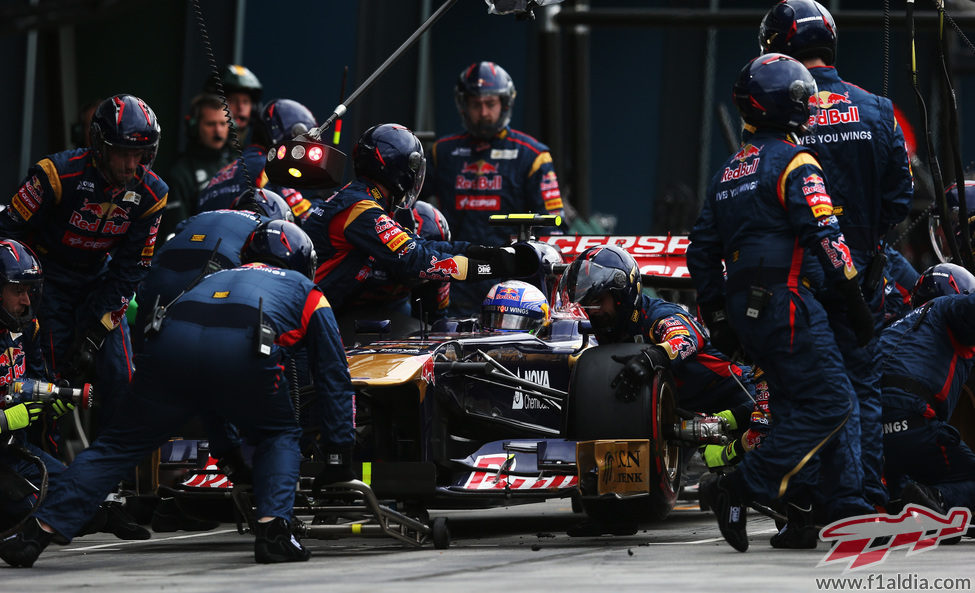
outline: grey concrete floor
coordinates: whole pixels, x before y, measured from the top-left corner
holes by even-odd
[[[386,539],[357,538],[304,541],[315,554],[308,563],[269,566],[253,564],[253,538],[237,534],[233,525],[225,524],[212,532],[157,534],[149,541],[124,542],[104,533],[77,539],[69,546],[48,548],[33,569],[0,568],[0,591],[11,592],[96,590],[101,591],[357,591],[448,591],[452,592],[591,591],[706,591],[725,592],[917,590],[924,578],[932,591],[935,578],[968,579],[967,585],[953,580],[951,590],[972,590],[975,583],[975,540],[967,539],[954,546],[943,546],[926,553],[908,555],[903,549],[892,551],[884,562],[874,568],[846,573],[836,566],[816,567],[828,550],[822,542],[817,550],[788,551],[771,549],[767,540],[776,531],[771,520],[754,513],[749,514],[750,550],[744,554],[733,551],[720,537],[713,516],[686,502],[664,522],[627,537],[569,538],[564,529],[579,520],[564,499],[535,504],[486,510],[431,512],[449,518],[453,539],[450,549],[409,548]],[[859,578],[862,582],[829,587],[816,579]]]

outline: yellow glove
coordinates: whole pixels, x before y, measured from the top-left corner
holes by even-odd
[[[40,416],[44,408],[44,404],[40,402],[26,402],[14,406],[5,410],[0,410],[0,434],[6,433],[24,428],[28,426]]]

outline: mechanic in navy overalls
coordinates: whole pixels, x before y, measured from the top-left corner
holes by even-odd
[[[43,279],[40,265],[33,252],[17,241],[0,239],[0,334],[0,393],[7,394],[12,392],[14,381],[28,379],[49,380],[39,345],[40,329],[31,304],[38,301]],[[45,412],[46,404],[42,402],[28,402],[5,406],[0,401],[0,446],[0,466],[5,466],[39,487],[42,474],[39,467],[14,452],[13,447],[22,447],[30,454],[39,458],[51,476],[64,470],[64,464],[28,440],[25,429]],[[37,501],[38,494],[35,490],[13,501],[9,496],[0,497],[0,529],[6,529],[26,515]],[[73,404],[55,399],[56,414],[62,414],[74,408]]]
[[[131,95],[117,95],[104,100],[95,111],[91,125],[92,148],[66,151],[45,157],[30,168],[26,179],[0,217],[0,237],[20,239],[37,253],[45,273],[45,286],[37,312],[43,333],[41,343],[47,363],[60,376],[83,382],[94,366],[95,388],[99,395],[98,418],[105,422],[116,406],[116,399],[126,388],[132,373],[131,344],[125,312],[137,286],[149,270],[161,217],[166,204],[168,186],[150,169],[159,143],[160,127],[153,112],[144,101]]]
[[[396,124],[382,124],[368,129],[352,148],[356,180],[346,185],[319,207],[314,208],[303,226],[313,240],[321,261],[314,278],[334,308],[343,328],[343,337],[348,335],[343,320],[354,315],[359,296],[374,266],[380,266],[390,273],[392,278],[410,282],[419,279],[438,281],[466,281],[516,276],[534,273],[538,267],[537,256],[532,252],[530,269],[526,270],[527,262],[510,248],[498,248],[473,245],[465,241],[427,241],[408,231],[393,218],[397,209],[406,209],[412,206],[423,184],[425,167],[422,145],[409,129]]]
[[[508,245],[511,237],[510,228],[488,225],[488,217],[494,214],[525,213],[564,215],[562,199],[549,148],[531,136],[509,127],[516,91],[512,79],[502,67],[492,62],[478,62],[470,65],[460,73],[454,89],[455,103],[466,131],[439,139],[430,151],[431,182],[425,193],[436,196],[436,204],[443,211],[457,239],[485,245]],[[477,315],[482,301],[493,283],[458,285],[453,288],[451,316]]]
[[[172,238],[157,251],[150,271],[137,290],[137,320],[132,331],[134,349],[138,352],[141,348],[144,329],[156,304],[166,306],[196,279],[217,270],[237,267],[240,263],[240,250],[247,238],[260,224],[269,220],[294,220],[289,206],[283,198],[270,190],[253,188],[245,191],[232,202],[230,209],[202,212],[179,223]]]
[[[795,143],[795,133],[805,129],[817,86],[809,73],[798,61],[780,54],[767,54],[750,61],[742,70],[734,86],[735,102],[746,125],[741,149],[729,158],[712,180],[701,213],[691,233],[687,258],[702,315],[711,332],[713,342],[727,352],[735,349],[738,336],[745,353],[765,372],[769,385],[773,426],[761,447],[748,454],[734,472],[718,477],[715,509],[723,537],[740,552],[747,549],[745,504],[753,499],[765,502],[785,498],[809,517],[809,495],[814,491],[830,496],[834,513],[855,514],[874,510],[863,498],[863,471],[859,459],[859,427],[855,397],[823,309],[810,289],[799,280],[804,251],[809,249],[819,257],[827,279],[845,296],[850,322],[862,344],[873,338],[873,320],[857,285],[857,273],[822,184],[823,172],[812,153]],[[835,483],[820,483],[817,462],[830,469]]]
[[[288,99],[275,99],[267,104],[253,120],[253,143],[244,148],[240,157],[219,170],[200,193],[194,211],[199,212],[229,208],[234,200],[247,189],[266,187],[283,197],[292,209],[296,221],[306,219],[311,205],[309,199],[296,189],[269,183],[265,171],[267,152],[283,142],[317,127],[317,123],[311,111],[301,103]]]
[[[908,215],[913,197],[913,181],[903,134],[894,116],[893,102],[842,80],[836,70],[837,33],[834,21],[827,9],[813,0],[785,0],[772,7],[765,16],[758,32],[763,52],[783,53],[800,60],[809,70],[817,84],[818,92],[815,100],[819,109],[814,130],[800,139],[800,143],[814,150],[826,174],[828,193],[855,266],[859,271],[861,289],[873,313],[876,334],[885,326],[884,285],[886,255],[882,244],[888,232]],[[818,263],[809,260],[805,276],[816,286],[827,285],[817,296],[824,304],[850,380],[858,397],[864,482],[868,500],[880,508],[886,504],[888,496],[882,481],[882,439],[880,421],[879,351],[875,341],[860,347],[846,319],[842,296],[823,282]]]
[[[920,502],[943,514],[953,507],[963,507],[975,512],[975,454],[961,438],[957,429],[948,423],[965,389],[975,362],[975,276],[958,265],[947,263],[934,266],[923,273],[914,291],[912,302],[917,308],[885,330],[879,340],[884,354],[882,364],[882,387],[885,476],[893,498],[899,498],[904,502]],[[928,496],[918,496],[919,490]]]
[[[132,390],[112,425],[57,478],[51,481],[49,492],[32,521],[0,544],[0,557],[12,565],[30,566],[56,533],[70,540],[102,499],[128,469],[170,437],[186,419],[201,412],[214,411],[226,416],[255,446],[253,470],[256,505],[255,561],[265,563],[308,560],[310,554],[292,534],[292,514],[301,455],[298,445],[300,434],[282,362],[291,348],[305,346],[309,351],[318,405],[322,419],[321,444],[325,465],[317,480],[331,482],[352,479],[351,452],[354,441],[354,399],[347,362],[328,302],[311,280],[316,261],[311,240],[293,223],[274,220],[258,227],[241,250],[242,267],[211,273],[168,309],[157,333],[147,337]]]

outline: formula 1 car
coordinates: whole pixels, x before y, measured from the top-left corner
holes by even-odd
[[[608,387],[622,366],[616,359],[638,352],[640,344],[591,345],[585,317],[562,314],[541,335],[469,331],[416,335],[409,339],[378,341],[346,350],[356,394],[357,455],[362,477],[379,499],[397,501],[397,506],[423,518],[428,508],[475,508],[535,501],[555,497],[573,497],[588,514],[602,518],[622,513],[644,520],[661,520],[673,507],[679,487],[682,445],[687,440],[669,372],[661,371],[633,397],[624,397]],[[680,238],[604,237],[585,240],[623,241],[641,249],[639,264],[664,267],[651,269],[654,275],[679,280],[686,275]],[[160,475],[180,475],[174,487],[190,498],[215,490],[229,493],[230,482],[203,453],[195,464],[181,464],[172,456],[160,466]],[[571,257],[563,236],[547,240]],[[573,238],[579,252],[581,238]]]

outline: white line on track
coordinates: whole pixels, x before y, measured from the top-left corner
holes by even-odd
[[[61,549],[60,552],[71,552],[88,551],[107,548],[114,548],[131,545],[156,543],[166,541],[195,538],[231,533],[236,533],[237,529],[229,529],[225,530],[221,530],[185,535],[174,536],[162,538],[151,538],[147,540],[129,540],[91,546],[74,548],[76,547]]]

